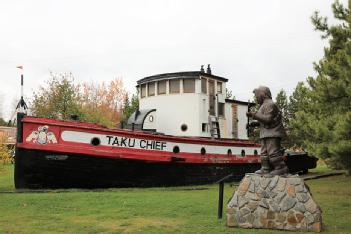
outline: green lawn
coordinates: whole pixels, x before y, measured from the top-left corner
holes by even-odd
[[[15,193],[13,185],[13,165],[4,166],[0,164],[0,233],[94,233],[169,233],[173,232],[188,233],[277,233],[277,231],[259,230],[248,230],[225,227],[225,219],[217,221],[217,206],[218,186],[214,185],[168,188],[124,189],[94,190],[58,190]],[[315,198],[322,208],[323,212],[323,221],[325,225],[325,233],[351,233],[351,178],[346,176],[337,176],[307,181]],[[234,189],[229,183],[225,185],[225,202],[229,199]],[[203,190],[196,190],[191,188],[207,188]],[[279,232],[283,233],[293,233],[291,232]]]

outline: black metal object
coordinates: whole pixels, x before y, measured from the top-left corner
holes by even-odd
[[[250,120],[248,116],[247,117],[247,127],[246,125],[247,131],[247,137],[251,136],[250,135]],[[248,104],[248,105],[247,108],[248,106],[247,112],[250,112],[250,104]]]
[[[284,156],[284,158],[285,162],[289,169],[290,174],[291,173],[301,173],[306,174],[310,168],[311,169],[316,168],[318,159],[314,156],[308,155],[308,153],[306,152],[297,152],[287,151]]]
[[[132,113],[132,115],[128,118],[127,125],[127,129],[136,130],[145,130],[143,127],[146,118],[151,112],[155,112],[157,110],[155,109],[145,109],[141,110],[137,109],[136,111]]]
[[[224,182],[233,176],[233,174],[230,174],[224,177],[216,183],[219,183],[219,189],[218,206],[218,211],[217,215],[218,219],[222,219],[223,213],[223,203],[224,187]]]
[[[22,120],[25,115],[25,114],[20,112],[18,113],[17,114],[17,132],[16,139],[17,143],[22,143],[23,141],[23,125]]]

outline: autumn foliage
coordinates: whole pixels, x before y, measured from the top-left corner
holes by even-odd
[[[115,126],[116,124],[120,122],[123,106],[123,102],[127,95],[127,92],[123,86],[123,83],[121,79],[115,79],[107,83],[103,82],[99,84],[97,83],[84,83],[81,85],[80,100],[81,110],[84,114],[85,120],[102,124],[111,127]]]
[[[7,137],[2,135],[0,135],[0,162],[2,162],[4,164],[11,162],[11,150],[6,143],[7,139]]]
[[[40,117],[57,118],[57,119],[70,120],[73,115],[77,115],[79,120],[98,123],[108,127],[116,127],[120,123],[124,105],[124,101],[127,96],[127,92],[123,85],[122,79],[118,78],[109,82],[95,83],[93,82],[76,84],[72,73],[64,73],[62,74],[50,73],[50,78],[45,85],[40,87],[38,91],[34,93],[30,106],[32,115]]]

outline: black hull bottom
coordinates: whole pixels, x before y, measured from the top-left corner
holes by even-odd
[[[32,150],[16,149],[15,170],[15,184],[16,188],[95,188],[121,187],[140,187],[163,186],[198,185],[213,183],[230,174],[233,173],[233,180],[238,180],[242,178],[245,173],[253,172],[261,167],[259,163],[245,164],[195,164],[167,163],[152,163],[144,161],[119,159],[113,159],[89,156],[78,154],[64,154]]]

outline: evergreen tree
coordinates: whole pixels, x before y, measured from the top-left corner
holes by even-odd
[[[282,143],[285,148],[290,148],[294,145],[292,141],[294,139],[290,138],[290,127],[289,108],[289,103],[288,98],[285,91],[282,88],[277,95],[275,101],[275,102],[280,110],[282,115],[282,122],[288,136],[284,138]]]
[[[309,104],[313,101],[309,98],[310,94],[309,89],[305,86],[303,82],[299,82],[291,96],[289,97],[288,108],[288,112],[287,110],[289,122],[288,129],[288,135],[290,147],[295,148],[302,150],[306,148],[304,141],[305,137],[309,134],[306,130],[307,130],[306,126],[307,126],[305,117],[303,119],[303,114],[309,112]]]
[[[288,107],[288,99],[286,93],[282,88],[278,94],[277,93],[276,99],[276,103],[280,110],[281,110],[282,116],[282,121],[285,128],[287,128],[289,125]]]
[[[319,62],[314,64],[314,67],[317,72],[317,77],[307,77],[308,87],[299,86],[299,90],[295,90],[295,97],[291,98],[296,102],[292,105],[294,118],[293,125],[296,136],[303,138],[302,146],[306,147],[309,151],[322,158],[327,162],[327,164],[336,168],[346,168],[351,173],[351,65],[351,2],[345,7],[337,0],[332,6],[334,17],[339,20],[337,25],[329,25],[327,19],[320,16],[316,11],[311,18],[316,30],[322,32],[322,39],[329,39],[329,46],[324,49],[324,56]]]
[[[139,108],[139,103],[138,94],[133,94],[131,99],[129,100],[128,94],[126,97],[124,103],[122,118],[121,123],[123,126],[123,127],[127,126],[128,120],[131,115]]]

